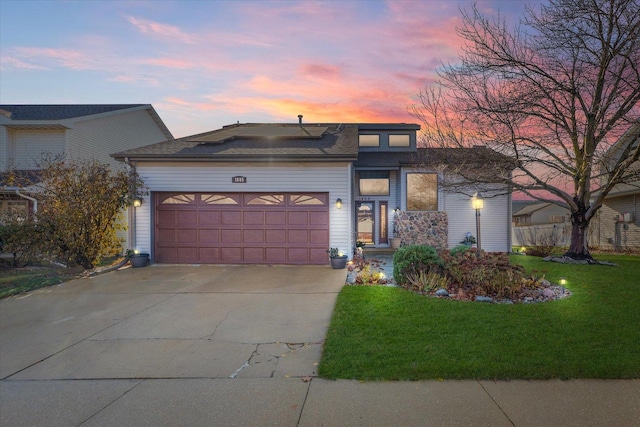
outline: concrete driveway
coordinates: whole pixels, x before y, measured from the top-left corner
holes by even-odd
[[[328,267],[185,266],[154,266],[109,273],[89,279],[76,280],[21,296],[0,300],[0,426],[268,426],[387,426],[391,425],[422,426],[468,425],[487,426],[537,426],[598,425],[635,426],[640,415],[640,381],[445,381],[391,382],[330,381],[314,377],[337,294],[345,282],[346,270],[333,270]]]

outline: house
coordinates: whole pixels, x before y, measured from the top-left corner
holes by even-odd
[[[592,224],[597,234],[594,240],[603,247],[617,250],[640,249],[640,162],[636,161],[629,169],[636,175],[626,183],[615,186],[604,199],[596,221]],[[640,122],[636,122],[609,150],[612,156],[623,147],[629,146],[636,147],[640,142]]]
[[[450,192],[440,186],[436,159],[444,153],[434,149],[417,149],[416,134],[420,126],[412,124],[371,124],[303,123],[300,115],[298,123],[278,124],[251,123],[230,125],[213,131],[114,153],[113,157],[134,167],[150,190],[135,214],[135,243],[138,250],[151,253],[154,262],[174,263],[328,264],[327,248],[335,247],[350,256],[358,239],[373,247],[388,247],[396,216],[404,243],[428,243],[440,248],[454,247],[470,232],[475,235],[476,219],[469,196]],[[486,200],[482,214],[483,250],[505,252],[510,251],[510,194],[502,194]]]
[[[31,177],[37,177],[37,164],[44,154],[64,155],[72,159],[85,159],[96,160],[117,167],[122,167],[122,163],[116,161],[109,155],[114,152],[142,146],[174,138],[150,104],[109,104],[107,105],[0,105],[0,175],[10,169]],[[25,215],[37,207],[35,199],[29,195],[28,189],[14,184],[9,185],[5,182],[0,182],[0,214],[14,214]]]
[[[564,246],[569,244],[571,234],[570,213],[569,209],[557,205],[553,203],[546,202],[518,203],[519,209],[515,209],[516,204],[514,201],[514,211],[512,216],[513,230],[513,244],[517,246],[524,245],[535,245]]]
[[[553,203],[545,202],[538,203],[535,203],[524,206],[518,210],[513,212],[512,219],[515,226],[523,226],[549,224],[562,224],[568,222],[570,219],[570,210],[557,205]]]

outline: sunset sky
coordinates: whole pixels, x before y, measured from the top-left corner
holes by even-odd
[[[101,1],[0,0],[0,104],[66,104],[151,103],[176,137],[205,132],[234,122],[296,122],[298,114],[304,114],[304,122],[417,122],[407,112],[419,91],[434,79],[437,67],[444,62],[456,62],[461,43],[454,30],[460,21],[460,8],[471,8],[470,1]],[[478,6],[485,14],[497,16],[497,11],[512,24],[523,14],[525,2],[516,0],[477,1]]]

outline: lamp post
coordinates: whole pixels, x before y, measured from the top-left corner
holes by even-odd
[[[472,198],[472,206],[474,210],[475,208],[476,224],[477,242],[477,246],[478,256],[480,255],[481,249],[481,232],[480,211],[484,206],[484,201],[480,193],[476,192]]]

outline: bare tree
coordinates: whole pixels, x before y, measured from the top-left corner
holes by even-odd
[[[456,31],[466,43],[458,64],[443,65],[439,72],[439,81],[420,93],[420,103],[411,112],[424,123],[425,144],[432,147],[465,147],[481,144],[504,156],[511,158],[511,167],[496,169],[495,173],[479,174],[463,160],[448,164],[449,171],[463,178],[457,183],[476,184],[501,182],[535,199],[553,202],[570,209],[572,228],[571,244],[566,256],[583,259],[591,259],[586,240],[586,229],[607,195],[616,185],[638,179],[640,119],[640,2],[636,0],[550,0],[546,3],[528,7],[518,26],[510,29],[501,18],[487,19],[475,7],[469,12],[462,12],[463,23]],[[477,164],[480,159],[475,155],[471,161]]]

